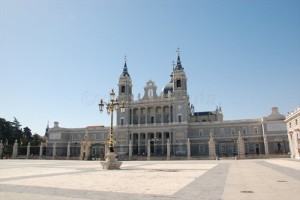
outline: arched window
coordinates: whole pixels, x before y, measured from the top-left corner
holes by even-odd
[[[121,93],[125,93],[125,86],[121,86]]]
[[[181,87],[181,80],[179,78],[176,82],[177,87]]]

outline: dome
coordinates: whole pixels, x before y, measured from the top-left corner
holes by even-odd
[[[162,91],[164,94],[168,94],[169,90],[172,94],[173,90],[173,83],[169,82],[171,83],[166,84],[163,88]]]

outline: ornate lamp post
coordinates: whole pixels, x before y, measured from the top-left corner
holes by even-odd
[[[100,101],[99,106],[100,113],[104,112],[103,111],[104,106],[106,106],[107,112],[107,113],[111,115],[111,124],[110,131],[108,137],[109,151],[106,156],[106,161],[100,163],[104,169],[118,169],[121,165],[122,163],[117,161],[116,156],[117,156],[114,151],[114,143],[115,143],[113,135],[113,113],[119,109],[120,109],[121,113],[124,113],[125,111],[125,103],[123,102],[120,104],[118,100],[115,98],[115,94],[113,88],[110,94],[110,99],[108,103],[104,102],[102,98]]]

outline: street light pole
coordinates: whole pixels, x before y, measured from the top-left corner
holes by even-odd
[[[120,110],[122,114],[125,112],[125,103],[122,101],[123,102],[119,103],[118,99],[115,98],[115,94],[113,88],[112,91],[110,93],[110,99],[108,103],[104,102],[102,98],[100,101],[99,106],[100,113],[104,112],[103,111],[104,106],[106,106],[107,114],[110,114],[111,116],[111,122],[110,131],[108,137],[109,151],[107,155],[106,156],[106,161],[100,163],[104,169],[117,169],[120,167],[121,163],[116,161],[116,155],[114,152],[114,145],[115,141],[113,135],[113,115],[114,111]]]
[[[104,112],[103,111],[104,106],[106,105],[107,113],[111,115],[111,123],[109,137],[109,148],[110,152],[114,152],[114,146],[113,129],[113,113],[119,109],[119,105],[120,107],[121,113],[124,113],[125,111],[125,104],[122,100],[121,107],[118,99],[115,99],[115,94],[113,88],[110,94],[110,98],[109,103],[104,102],[102,98],[100,101],[99,106],[100,113]]]

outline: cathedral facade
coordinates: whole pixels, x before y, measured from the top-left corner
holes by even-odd
[[[287,131],[284,120],[285,116],[281,115],[276,107],[272,107],[272,113],[268,116],[257,119],[237,120],[224,120],[221,106],[212,111],[200,112],[196,112],[190,101],[187,88],[187,79],[184,68],[181,62],[180,56],[178,53],[177,61],[172,70],[170,80],[161,91],[157,91],[157,87],[154,81],[148,80],[144,88],[144,94],[136,99],[134,99],[132,91],[133,84],[129,72],[126,60],[119,79],[117,95],[119,100],[125,101],[126,107],[126,111],[122,114],[118,109],[116,120],[116,126],[114,127],[115,149],[120,158],[127,159],[161,159],[165,158],[170,159],[189,158],[202,159],[215,159],[219,157],[252,158],[276,156],[283,156],[288,154],[289,145],[286,141]],[[101,126],[90,126],[83,128],[61,128],[56,121],[54,127],[49,129],[49,138],[47,144],[47,156],[87,159],[100,158],[104,156],[107,149],[107,138],[110,128]]]

